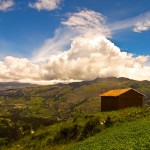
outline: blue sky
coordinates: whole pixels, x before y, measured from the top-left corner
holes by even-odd
[[[101,13],[107,17],[108,24],[111,23],[130,18],[135,17],[143,13],[150,11],[150,1],[146,0],[139,1],[135,0],[125,1],[115,0],[109,1],[111,0],[91,0],[93,1],[87,0],[65,0],[60,3],[59,8],[51,11],[45,10],[38,10],[28,7],[28,4],[33,1],[28,0],[20,2],[20,0],[14,0],[14,6],[12,6],[11,10],[5,11],[0,11],[0,52],[9,55],[14,55],[24,57],[29,57],[32,55],[32,51],[40,46],[44,41],[46,39],[53,36],[55,29],[60,26],[60,21],[64,18],[66,14],[71,12],[75,12],[82,9],[90,9]],[[144,54],[146,55],[150,53],[150,45],[149,41],[150,31],[147,31],[140,33],[133,32],[131,29],[125,29],[127,30],[117,31],[112,35],[112,41],[122,49],[137,54]]]
[[[59,53],[60,49],[66,51],[71,47],[71,42],[68,42],[74,37],[71,35],[66,36],[65,44],[62,44],[63,40],[55,36],[58,29],[60,30],[57,36],[64,34],[61,38],[65,37],[66,33],[66,22],[65,25],[61,22],[65,21],[69,21],[69,17],[73,16],[74,14],[83,11],[92,11],[102,15],[105,19],[103,26],[107,27],[111,35],[109,36],[104,36],[108,39],[122,51],[130,53],[135,56],[150,55],[150,44],[149,40],[150,34],[150,1],[148,0],[136,1],[138,0],[126,0],[122,1],[118,0],[91,0],[28,0],[0,0],[0,59],[3,61],[7,56],[11,56],[15,58],[25,58],[32,62],[35,53],[39,53],[39,56],[41,56],[42,51],[46,51],[44,47],[48,41],[55,42],[61,42],[59,43],[63,48],[59,48],[55,50]],[[44,55],[42,53],[42,57],[49,54],[50,56],[51,52],[49,52]],[[56,48],[56,44],[52,47]],[[49,49],[49,51],[53,51],[53,49]],[[68,28],[68,33],[70,30]],[[149,61],[145,63],[149,63]]]

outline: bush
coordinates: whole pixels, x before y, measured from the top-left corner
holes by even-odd
[[[100,122],[98,117],[93,117],[95,118],[90,118],[85,124],[81,133],[81,134],[79,138],[79,140],[83,140],[83,139],[88,137],[91,136],[95,135],[95,134],[100,132],[101,131],[100,126]]]
[[[80,126],[76,124],[66,127],[62,127],[59,132],[55,135],[54,140],[54,142],[59,143],[66,143],[77,138],[80,132]]]
[[[105,124],[104,122],[105,127],[110,127],[112,124],[111,117],[109,115],[106,119]]]
[[[7,138],[0,138],[0,146],[6,145],[8,142]]]

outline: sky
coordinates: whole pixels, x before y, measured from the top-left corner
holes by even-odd
[[[134,0],[110,0],[81,0],[4,0],[0,0],[0,66],[1,70],[0,75],[0,82],[9,82],[13,81],[18,82],[24,82],[40,84],[49,84],[75,82],[73,81],[91,80],[100,77],[124,77],[136,80],[150,80],[150,44],[149,40],[150,34],[150,0],[144,0],[140,1]]]

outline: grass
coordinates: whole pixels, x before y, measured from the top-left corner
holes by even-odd
[[[150,81],[136,81],[123,78],[107,78],[105,79],[97,79],[92,81],[88,81],[79,83],[73,83],[65,85],[43,86],[12,89],[7,91],[1,91],[0,98],[0,144],[0,150],[4,145],[3,149],[8,150],[21,149],[38,150],[42,149],[55,150],[60,150],[75,146],[82,140],[84,144],[84,139],[91,139],[92,136],[96,136],[101,135],[107,139],[103,134],[107,135],[118,131],[123,132],[127,125],[133,125],[129,123],[139,121],[139,123],[146,118],[146,120],[150,119],[150,110],[146,109],[136,108],[131,108],[123,110],[108,112],[100,112],[100,98],[98,95],[101,93],[111,89],[118,89],[122,88],[131,87],[145,94],[147,98],[146,101],[150,100]],[[109,115],[112,122],[107,128],[104,122]],[[118,136],[118,140],[121,140],[122,136]],[[22,104],[23,107],[18,107],[18,104]],[[132,144],[130,142],[127,146]],[[18,119],[16,122],[16,117]],[[61,120],[61,122],[56,122]],[[32,134],[32,130],[34,131]],[[98,144],[99,140],[96,144]]]
[[[150,148],[150,122],[147,118],[139,120],[118,125],[103,131],[95,136],[91,138],[89,138],[82,142],[78,143],[73,146],[69,147],[71,148],[66,148],[66,150],[149,150]]]
[[[108,112],[103,112],[82,114],[74,115],[74,118],[51,125],[34,130],[34,133],[31,133],[10,144],[3,147],[4,150],[8,149],[11,150],[18,149],[27,150],[25,149],[34,150],[40,150],[44,149],[49,150],[61,150],[66,149],[72,150],[77,149],[81,150],[88,149],[86,150],[111,149],[138,149],[139,146],[142,149],[146,148],[146,147],[150,148],[148,144],[150,141],[150,128],[149,130],[150,123],[149,118],[150,120],[150,110],[147,108],[129,108],[123,110]],[[109,115],[112,123],[108,126],[104,122]],[[5,142],[3,138],[1,143]],[[138,147],[135,148],[136,144]]]

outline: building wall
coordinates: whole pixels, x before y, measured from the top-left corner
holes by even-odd
[[[131,97],[127,96],[129,97],[119,97],[118,104],[118,109],[128,108],[129,107],[134,107],[134,106],[138,107],[142,107],[143,105],[143,98],[141,97]]]
[[[101,111],[106,111],[117,110],[118,108],[118,101],[117,97],[113,97],[107,96],[109,97],[104,96],[104,98],[102,95],[101,100]]]
[[[124,108],[137,106],[142,107],[143,105],[143,95],[140,94],[133,90],[131,90],[119,96],[118,105],[118,109],[120,109]]]

